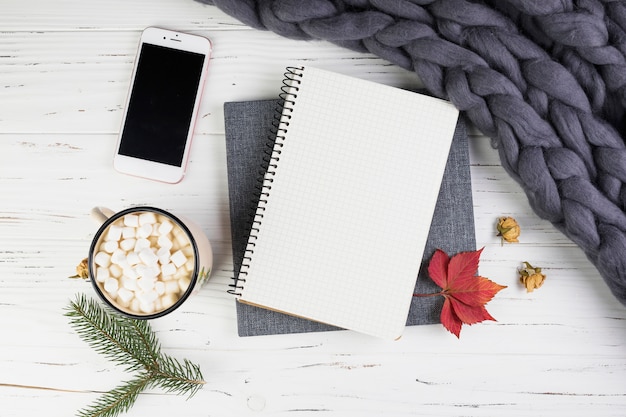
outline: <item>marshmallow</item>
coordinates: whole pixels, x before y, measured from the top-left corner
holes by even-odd
[[[177,297],[172,294],[166,294],[160,298],[163,307],[161,308],[166,309],[170,307],[175,304],[178,299]]]
[[[159,262],[163,265],[169,263],[171,254],[169,250],[169,249],[161,247],[157,250],[156,254],[159,259]]]
[[[104,242],[101,247],[105,252],[110,253],[114,252],[114,250],[118,248],[118,241],[116,240],[110,240]]]
[[[185,268],[179,268],[174,275],[174,279],[178,280],[179,279],[190,276],[189,275],[189,271],[188,273]]]
[[[128,214],[124,215],[123,220],[125,226],[133,227],[135,228],[139,226],[139,216],[134,214]]]
[[[157,239],[160,235],[158,228],[159,223],[156,223],[152,225],[152,229],[151,238],[155,238],[154,240],[156,244],[156,237]],[[152,239],[151,240],[152,242]]]
[[[107,267],[110,265],[111,261],[111,255],[103,251],[97,253],[94,257],[94,261],[98,266]]]
[[[159,235],[166,235],[170,233],[174,227],[171,221],[165,219],[158,225],[158,229]]]
[[[176,274],[172,275],[161,275],[161,280],[166,282],[172,280],[176,280],[181,277],[178,277],[177,279]]]
[[[141,304],[152,304],[158,298],[158,294],[155,290],[151,290],[139,294],[138,293],[137,298]]]
[[[164,283],[165,287],[165,294],[171,294],[169,295],[175,294],[179,292],[179,286],[178,281],[174,280],[170,281],[167,281]]]
[[[139,308],[141,312],[148,314],[150,314],[154,313],[155,309],[154,303],[143,303],[139,302]]]
[[[145,248],[140,251],[138,255],[140,259],[144,264],[149,265],[153,265],[157,263],[158,261],[158,256],[149,248]]]
[[[114,224],[111,224],[108,229],[105,239],[107,241],[117,241],[120,239],[122,232],[122,227]]]
[[[104,284],[104,288],[107,293],[114,297],[117,293],[117,291],[119,287],[119,283],[117,279],[112,277],[110,277],[105,279]]]
[[[187,277],[186,277],[178,280],[178,284],[181,292],[185,292],[188,288],[191,282],[189,278]]]
[[[110,272],[109,268],[103,267],[99,266],[101,267],[97,267],[96,272],[96,281],[103,283],[106,279],[110,277]]]
[[[193,257],[194,255],[194,249],[192,245],[190,244],[186,246],[180,249],[187,257]]]
[[[185,233],[180,229],[176,229],[176,231],[181,231],[178,233],[174,233],[175,237],[175,241],[178,243],[180,248],[189,245],[189,239]]]
[[[132,227],[124,227],[122,230],[122,238],[126,239],[135,238],[136,236],[136,228]]]
[[[166,235],[162,235],[158,237],[157,243],[161,249],[162,248],[169,250],[173,247],[173,243],[171,239]]]
[[[153,290],[155,286],[156,280],[148,277],[142,277],[137,280],[137,286],[143,291],[149,291]]]
[[[126,253],[125,251],[121,249],[116,249],[111,255],[111,262],[114,264],[121,265],[125,263],[126,261]]]
[[[139,274],[136,272],[135,268],[129,267],[125,268],[123,268],[123,276],[127,277],[131,279],[135,279],[139,278]]]
[[[172,263],[167,263],[161,267],[161,272],[163,276],[168,276],[173,275],[175,274],[177,270],[176,265],[175,265]]]
[[[154,288],[157,294],[160,296],[164,294],[165,294],[165,283],[162,281],[156,281],[155,284]]]
[[[136,244],[136,240],[133,236],[133,238],[129,238],[122,240],[119,244],[120,249],[121,249],[127,252],[133,250]]]
[[[138,239],[137,239],[134,250],[135,252],[139,252],[144,249],[149,248],[150,248],[151,244],[149,240],[144,238],[140,238]]]
[[[187,258],[183,252],[181,251],[183,250],[178,250],[172,254],[170,259],[173,264],[177,267],[181,267],[183,265],[187,262]]]
[[[138,254],[135,252],[129,252],[126,259],[128,263],[130,266],[134,266],[140,263],[141,261]]]
[[[152,224],[144,224],[138,228],[136,232],[136,236],[139,238],[147,238],[152,234],[153,228]]]
[[[148,268],[147,266],[141,263],[134,267],[135,271],[139,277],[143,277],[145,275]]]
[[[119,297],[119,290],[118,292],[118,296],[117,296],[115,301],[117,305],[121,307],[126,309],[127,308],[130,306],[130,302],[133,298],[134,300],[134,294],[132,294],[133,296],[130,301],[125,301]]]
[[[108,269],[109,269],[110,275],[116,278],[120,278],[123,274],[123,270],[119,265],[111,264]]]
[[[148,224],[153,224],[157,222],[157,220],[156,215],[152,212],[144,212],[139,215],[138,222],[138,224],[141,226]]]
[[[150,277],[156,280],[157,278],[161,273],[161,269],[157,262],[155,264],[147,266],[144,276]]]
[[[119,289],[118,294],[118,299],[122,301],[124,303],[129,303],[132,298],[133,300],[134,295],[133,291],[130,290],[124,287]]]
[[[121,280],[122,287],[132,292],[137,291],[138,287],[137,282],[139,280],[130,278],[131,277],[123,276]]]

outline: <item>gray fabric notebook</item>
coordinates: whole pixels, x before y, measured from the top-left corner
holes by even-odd
[[[235,279],[241,266],[251,226],[251,219],[257,205],[260,188],[258,180],[263,174],[263,159],[272,148],[272,134],[274,118],[281,106],[279,100],[261,100],[263,101],[229,102],[224,104],[227,162],[233,257]],[[440,290],[427,275],[427,264],[435,249],[439,248],[452,255],[461,251],[475,250],[475,235],[467,134],[463,119],[459,118],[442,182],[415,290],[416,293],[433,293]],[[237,311],[238,336],[247,336],[339,330],[339,328],[242,303],[235,302]],[[439,317],[443,301],[442,297],[413,297],[406,325],[436,324],[440,322]]]

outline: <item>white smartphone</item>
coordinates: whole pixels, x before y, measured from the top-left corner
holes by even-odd
[[[143,30],[132,75],[130,87],[114,157],[114,168],[120,172],[169,183],[177,183],[184,177],[193,133],[195,120],[197,115],[211,51],[211,41],[204,37],[153,27]]]

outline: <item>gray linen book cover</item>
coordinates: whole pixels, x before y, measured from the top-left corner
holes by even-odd
[[[272,124],[280,105],[279,100],[259,100],[261,101],[228,102],[224,104],[226,146],[234,274],[233,280],[238,276],[250,231],[252,216],[258,203],[259,191],[259,179],[263,174],[263,159],[272,146]],[[461,116],[457,125],[449,155],[415,289],[415,293],[434,293],[440,290],[427,275],[427,264],[437,247],[452,255],[463,251],[476,250],[467,131]],[[235,301],[237,312],[238,336],[247,336],[341,330],[333,326],[288,315]],[[436,324],[440,322],[440,315],[443,297],[413,297],[406,325]]]

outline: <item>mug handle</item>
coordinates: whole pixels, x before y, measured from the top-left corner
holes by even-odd
[[[91,210],[90,214],[92,218],[93,219],[100,224],[102,224],[113,215],[116,213],[112,210],[105,207],[95,207]]]

